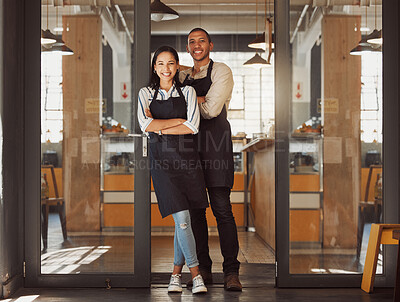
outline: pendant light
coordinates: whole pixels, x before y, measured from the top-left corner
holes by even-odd
[[[383,43],[382,30],[377,31],[379,30],[374,29],[374,30],[371,34],[367,36],[367,39],[368,43],[380,45],[384,44]]]
[[[269,7],[270,3],[268,0],[268,18],[267,15],[267,0],[265,0],[265,32],[261,35],[257,37],[257,31],[256,33],[256,37],[253,41],[248,44],[248,47],[257,49],[261,49],[266,50],[271,47],[272,49],[274,48],[274,44],[272,40],[272,20]],[[271,43],[268,42],[271,40]]]
[[[258,36],[258,0],[256,0],[256,38],[251,42],[248,45],[249,48],[261,49],[265,50],[265,33],[264,33],[260,36]]]
[[[361,39],[356,47],[355,47],[350,51],[350,55],[361,55],[366,53],[370,53],[381,52],[383,48],[376,45],[372,45],[367,41],[367,37],[365,37]],[[366,28],[368,24],[367,21],[367,13],[368,15],[367,9],[367,5],[366,7],[365,13],[365,17],[366,23],[365,21],[366,27],[365,25]],[[360,30],[361,32],[361,27]]]
[[[44,45],[41,50],[43,54],[55,54],[68,55],[72,55],[75,53],[67,46],[66,46],[64,41],[60,38],[56,36],[56,42],[50,45]],[[58,9],[56,6],[56,25],[58,25]]]
[[[73,55],[74,53],[70,48],[65,45],[54,45],[56,46],[48,47],[42,46],[41,49],[42,54],[46,54],[44,55],[50,54],[54,54],[69,55]]]
[[[253,57],[244,63],[243,65],[247,67],[260,68],[265,67],[269,65],[266,60],[261,57],[257,52]]]
[[[382,47],[380,44],[378,47],[374,47],[372,46],[368,43],[361,43],[358,45],[350,51],[350,55],[361,55],[367,53],[377,53],[382,52]]]
[[[249,67],[260,68],[265,67],[269,65],[266,60],[261,57],[257,52],[254,56],[243,64],[244,66]],[[258,12],[258,3],[257,5],[258,0],[256,0],[256,41],[258,37],[257,35],[258,31],[258,22],[257,18]],[[265,39],[264,41],[264,46],[265,44]]]
[[[376,25],[377,19],[377,5],[376,0],[375,1],[375,27],[372,33],[366,37],[368,43],[380,45],[384,44],[383,43],[382,30],[377,31],[377,23]]]
[[[171,20],[179,18],[179,14],[174,10],[163,3],[159,0],[155,0],[150,4],[151,20],[158,22],[161,21]]]
[[[46,9],[46,20],[47,18],[46,30],[43,30],[42,28],[41,35],[41,44],[43,45],[47,45],[52,44],[56,42],[57,38],[48,28],[48,2],[47,0]]]
[[[265,39],[266,49],[268,54],[267,61],[268,64],[271,64],[270,61],[272,54],[273,45],[272,36],[272,17],[270,13],[270,9],[269,4],[270,6],[270,0],[268,0],[268,18],[266,18],[265,24],[266,32]]]
[[[61,39],[63,38],[58,37],[57,36],[56,41],[53,45],[53,47],[56,46],[61,46],[65,45],[65,42]],[[58,25],[58,8],[56,5],[56,27],[59,28]]]

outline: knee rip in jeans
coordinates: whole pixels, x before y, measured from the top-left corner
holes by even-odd
[[[187,223],[181,223],[180,226],[181,229],[183,230],[187,229],[188,225]]]

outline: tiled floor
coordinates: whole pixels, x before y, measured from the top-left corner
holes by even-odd
[[[49,246],[46,252],[42,254],[42,272],[60,274],[92,272],[133,272],[133,253],[134,249],[133,242],[133,232],[112,232],[76,234],[70,233],[67,241],[63,242],[60,224],[57,215],[50,214]],[[332,249],[290,249],[290,272],[297,274],[309,273],[313,274],[318,273],[328,274],[335,273],[346,273],[353,274],[362,272],[367,241],[363,245],[360,260],[355,255],[355,250]],[[240,248],[238,258],[241,263],[275,264],[275,254],[255,233],[240,231],[238,235]],[[173,232],[163,232],[152,232],[151,253],[152,273],[168,273],[172,270],[173,256]],[[216,231],[211,231],[209,240],[210,254],[213,261],[213,272],[222,273],[222,256],[220,251],[218,235]],[[368,238],[369,230],[367,226],[363,237]],[[378,267],[378,273],[382,270],[379,262]],[[184,267],[184,272],[189,271]]]
[[[49,273],[62,274],[92,272],[133,272],[133,233],[125,232],[88,233],[77,236],[73,234],[69,234],[69,239],[64,243],[58,218],[56,214],[51,214],[49,221],[49,230],[48,249],[42,255],[42,273]],[[250,263],[271,264],[275,263],[275,257],[273,252],[255,233],[242,231],[238,233],[240,249],[238,258],[241,263]],[[152,272],[157,273],[168,273],[172,270],[173,260],[173,232],[152,232],[151,253]],[[213,261],[213,271],[217,273],[222,271],[222,264],[223,260],[220,250],[218,235],[216,231],[211,231],[209,239],[210,255]],[[187,268],[184,268],[184,272],[188,272]]]
[[[304,301],[377,302],[393,301],[393,289],[377,289],[371,294],[366,294],[360,288],[330,289],[289,289],[275,288],[275,262],[274,253],[259,239],[255,233],[239,232],[241,271],[241,280],[244,287],[243,292],[227,292],[223,290],[222,257],[220,253],[218,238],[215,233],[211,233],[210,240],[210,245],[215,284],[208,287],[209,291],[206,295],[194,296],[185,288],[182,294],[170,295],[166,292],[166,277],[172,268],[173,250],[173,240],[172,233],[158,233],[154,232],[152,238],[152,285],[150,289],[115,288],[108,290],[99,288],[85,289],[76,289],[22,288],[10,298],[0,301],[9,302],[31,302],[118,301],[222,301],[234,302],[239,301]],[[133,263],[133,237],[128,233],[94,234],[87,234],[83,236],[70,236],[69,240],[63,243],[61,232],[56,216],[50,220],[51,226],[51,231],[49,235],[49,249],[42,256],[45,270],[57,273],[102,272],[111,270],[117,272],[132,271]],[[342,268],[355,259],[347,259],[342,255],[332,255],[310,251],[304,255],[305,251],[297,250],[291,254],[291,263],[297,263],[297,267],[312,272],[312,268],[331,267],[337,265]],[[322,273],[335,273],[327,270]]]

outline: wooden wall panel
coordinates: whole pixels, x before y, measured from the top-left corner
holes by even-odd
[[[91,15],[82,15],[78,16],[63,16],[63,39],[68,47],[75,51],[73,56],[63,56],[63,143],[63,167],[64,195],[66,202],[67,225],[68,231],[100,231],[100,133],[101,77],[101,55],[102,51],[101,42],[101,35],[102,29],[100,16]]]
[[[49,187],[49,197],[51,198],[55,198],[55,194],[54,190],[53,181],[50,168],[43,168],[41,169],[42,173],[46,173],[46,175]],[[62,168],[54,168],[54,171],[56,179],[59,196],[59,197],[63,197],[63,185],[62,172]]]
[[[290,177],[290,192],[319,192],[320,190],[320,175],[313,175],[295,174],[297,175],[291,174]]]
[[[305,242],[320,242],[320,210],[318,209],[316,210],[290,210],[290,241]]]
[[[134,189],[134,175],[104,175],[104,191],[133,191]]]
[[[378,172],[382,177],[382,168],[378,168],[380,169],[373,169],[371,177],[370,188],[369,187],[368,197],[367,201],[374,201],[374,196],[375,198],[374,192],[375,184],[377,180],[377,176]],[[369,172],[369,168],[362,168],[361,171],[361,200],[365,202],[365,194],[368,176]]]
[[[324,141],[324,239],[324,247],[355,248],[357,243],[357,211],[360,198],[361,155],[360,148],[360,108],[361,86],[361,57],[349,55],[350,50],[356,46],[361,38],[360,31],[355,31],[355,28],[360,28],[360,16],[324,15],[322,22],[323,89]]]
[[[255,152],[255,176],[254,180],[255,184],[255,202],[254,206],[255,222],[255,226],[257,234],[271,247],[275,250],[275,167],[274,144],[268,146],[263,150]]]
[[[234,176],[234,184],[232,190],[233,191],[244,191],[244,174],[242,173],[235,173]]]

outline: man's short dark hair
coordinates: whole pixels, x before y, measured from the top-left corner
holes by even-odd
[[[213,42],[211,40],[211,38],[207,31],[202,28],[198,28],[200,27],[196,28],[195,28],[190,31],[188,35],[188,36],[192,33],[194,32],[201,31],[205,33],[208,39],[209,43]]]

